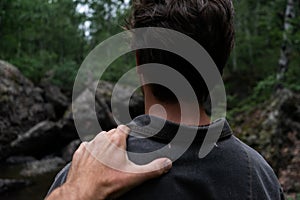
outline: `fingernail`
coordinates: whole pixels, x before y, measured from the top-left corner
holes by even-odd
[[[172,167],[172,161],[170,159],[166,159],[164,162],[164,173],[167,173]]]
[[[127,134],[129,134],[130,130],[130,128],[124,125],[120,125],[119,124],[118,129]]]

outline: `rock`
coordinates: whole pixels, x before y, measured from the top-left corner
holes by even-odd
[[[73,140],[78,139],[78,136],[77,131],[74,124],[73,115],[71,109],[71,105],[65,113],[62,119],[61,119],[57,122],[57,126],[59,127],[61,133],[60,137],[65,140],[69,142]]]
[[[131,87],[127,85],[119,85],[115,90],[116,105],[114,105],[114,114],[117,119],[123,124],[126,124],[130,122],[132,118],[134,118],[139,115],[144,114],[144,99],[141,93],[137,92],[136,92],[132,94],[132,87]],[[97,94],[96,92],[96,97],[97,99],[101,99],[101,91],[101,86],[104,84],[108,84],[104,82],[101,82],[98,87]],[[129,109],[130,114],[131,118],[124,118],[123,116],[124,111],[128,110]],[[112,96],[111,93],[108,97],[107,104],[110,105],[111,103]],[[130,99],[129,104],[130,105],[127,105],[126,100],[127,100]],[[112,87],[111,91],[114,88]]]
[[[46,102],[50,103],[54,108],[55,114],[55,116],[57,120],[61,118],[70,104],[69,100],[62,92],[60,88],[54,85],[50,84],[46,82],[43,82],[39,85],[42,87],[43,91],[43,96]]]
[[[89,105],[88,102],[91,92],[89,88],[82,91],[72,103],[77,107],[73,110],[66,96],[61,92],[59,88],[50,84],[46,79],[40,83],[41,88],[37,87],[20,73],[18,69],[6,62],[0,60],[0,160],[3,160],[10,156],[22,155],[23,156],[33,156],[40,159],[46,155],[61,152],[62,148],[72,141],[78,139],[78,135],[74,123],[73,114],[78,114],[79,118],[80,124],[77,128],[89,136],[94,136],[100,132],[99,128],[91,126],[91,113],[89,108],[96,111],[97,119],[101,126],[102,130],[109,130],[117,126],[111,111],[111,98],[114,87],[112,83],[101,81],[98,86],[95,98],[96,105]],[[143,113],[143,97],[138,93],[131,94],[131,86],[121,86],[118,91],[116,97],[116,106],[114,104],[115,116],[123,124],[127,123],[132,119],[124,119],[122,114],[124,109],[128,110],[128,105],[126,105],[125,99],[131,98],[129,107],[131,118]],[[66,156],[66,160],[70,160],[70,155]]]
[[[17,68],[6,62],[0,60],[0,148],[0,160],[10,155],[10,150],[8,146],[9,143],[14,140],[20,135],[24,133],[36,124],[44,120],[54,118],[55,115],[53,107],[51,104],[45,102],[43,98],[43,91],[39,88],[34,86],[32,82],[27,79],[21,74]]]
[[[269,100],[262,105],[259,105],[251,110],[249,113],[244,113],[236,117],[233,128],[235,131],[238,137],[257,150],[263,155],[270,164],[278,176],[283,188],[287,191],[296,191],[300,192],[299,182],[300,178],[300,154],[300,95],[292,92],[286,89],[281,89]]]
[[[13,164],[13,165],[26,163],[31,162],[37,160],[34,157],[30,156],[12,156],[8,158],[7,158],[5,162],[8,164]]]
[[[85,135],[85,137],[89,137],[89,135],[93,135],[99,133],[101,130],[94,126],[91,122],[95,119],[91,112],[91,110],[95,110],[98,120],[98,121],[103,129],[110,129],[116,126],[111,116],[111,115],[110,111],[105,102],[103,102],[101,106],[96,101],[95,105],[91,105],[90,102],[89,98],[92,97],[90,90],[87,89],[73,101],[73,106],[75,107],[70,107],[68,113],[69,111],[68,116],[66,117],[70,117],[73,121],[73,113],[77,116],[76,120],[77,124],[77,129],[81,135]],[[104,101],[106,100],[104,99],[100,99]]]
[[[77,127],[80,133],[88,138],[90,138],[101,131],[97,127],[91,126],[91,122],[93,118],[91,115],[90,110],[95,110],[97,117],[97,119],[103,131],[104,130],[109,130],[116,127],[116,123],[111,112],[111,99],[112,93],[114,86],[112,83],[101,81],[98,85],[96,95],[97,96],[93,97],[92,93],[90,89],[86,89],[80,94],[77,97],[73,102],[73,104],[76,109],[77,110],[73,110],[71,105],[66,112],[63,119],[60,122],[63,131],[67,136],[71,137],[71,135],[77,133],[74,123],[73,114],[79,117],[77,119],[80,124],[81,125]],[[143,97],[139,94],[131,94],[130,91],[131,90],[130,86],[122,86],[117,93],[116,98],[117,106],[116,110],[117,118],[124,124],[129,122],[130,120],[125,119],[121,119],[121,115],[118,115],[122,109],[128,109],[128,105],[125,105],[124,98],[131,97],[129,108],[132,118],[143,113],[144,111],[144,106]],[[89,105],[90,100],[88,98],[95,98],[95,105]]]
[[[120,87],[116,88],[115,97],[116,107],[114,107],[115,112],[113,113],[117,116],[113,116],[116,118],[123,124],[129,123],[130,122],[132,118],[134,118],[139,115],[144,114],[144,99],[141,93],[137,92],[132,93],[132,87],[128,85],[118,85]],[[96,101],[99,105],[100,107],[104,108],[104,109],[108,116],[109,114],[112,122],[113,121],[112,125],[115,125],[115,122],[112,116],[111,109],[112,93],[114,88],[114,84],[105,81],[101,81],[98,85],[96,95]],[[124,110],[128,110],[128,108],[131,116],[131,119],[126,119],[122,118],[122,114]],[[127,105],[125,101],[126,99],[130,99],[129,105]],[[103,118],[99,118],[99,120],[102,119]],[[106,129],[109,130],[110,128]]]
[[[286,148],[282,151],[283,155],[286,155],[288,152],[292,158],[291,160],[286,167],[286,168],[281,169],[279,175],[279,180],[282,185],[283,185],[286,192],[300,192],[300,140],[294,137],[297,136],[292,134],[290,136],[295,142],[295,146],[290,153],[290,149]]]
[[[72,106],[66,111],[62,119],[57,122],[46,120],[38,123],[24,133],[19,135],[10,143],[9,147],[10,151],[9,155],[31,155],[40,158],[54,152],[60,152],[62,148],[72,141],[78,139],[77,131],[74,124],[73,115],[74,112],[79,113],[80,120],[83,122],[79,128],[89,134],[96,135],[99,131],[89,126],[90,117],[90,105],[87,103],[90,92],[87,88],[79,95],[73,103],[79,105],[75,111],[72,111]],[[98,88],[96,96],[96,110],[97,116],[102,128],[105,130],[109,130],[116,126],[110,108],[111,91],[113,88],[113,84],[106,82],[101,82]],[[135,110],[135,114],[143,112],[138,108],[142,108],[143,100],[141,96],[135,95],[130,106]],[[123,106],[124,97],[132,95],[128,93],[129,89],[125,87],[122,87],[122,92],[118,93],[118,104]],[[73,150],[71,150],[63,155],[66,160],[70,160]]]
[[[22,188],[31,184],[32,183],[28,180],[24,180],[8,179],[0,179],[0,193],[3,193],[9,191],[18,189]]]
[[[58,149],[62,146],[62,142],[59,137],[60,135],[59,129],[56,124],[56,123],[49,121],[46,120],[41,122],[37,124],[29,130],[24,134],[18,136],[15,140],[11,142],[10,146],[12,150],[11,150],[13,155],[29,155],[38,156],[38,157],[46,155]]]
[[[62,157],[66,162],[70,162],[72,159],[74,153],[78,148],[81,143],[81,140],[78,139],[73,141],[64,148],[63,147],[62,153]]]
[[[21,170],[20,174],[23,176],[30,177],[31,177],[43,174],[50,172],[55,171],[64,165],[65,165],[66,162],[62,159],[58,157],[53,157],[55,158],[47,158],[40,160],[31,162],[26,164],[25,168]]]

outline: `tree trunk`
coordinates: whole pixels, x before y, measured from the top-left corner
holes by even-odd
[[[287,0],[287,2],[284,19],[283,36],[283,41],[282,43],[280,56],[279,63],[279,67],[277,75],[277,80],[278,84],[277,85],[277,89],[283,88],[282,84],[282,80],[283,81],[285,77],[285,73],[288,71],[289,59],[291,52],[291,43],[288,36],[291,31],[293,27],[291,21],[294,17],[295,19],[295,0]]]

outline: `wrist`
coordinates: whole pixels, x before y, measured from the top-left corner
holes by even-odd
[[[46,199],[47,200],[80,200],[84,200],[88,198],[83,198],[84,195],[81,194],[80,190],[76,189],[73,185],[66,183],[64,184],[53,191]]]
[[[62,200],[65,200],[65,197],[66,196],[68,200],[102,200],[106,199],[107,195],[103,194],[103,188],[96,188],[90,187],[92,188],[87,187],[84,183],[80,185],[78,185],[66,182],[66,183],[61,186],[61,192],[63,197],[64,197]]]
[[[88,194],[83,194],[82,189],[74,184],[66,183],[62,185],[60,189],[61,189],[61,193],[63,197],[68,197],[69,200],[86,200],[90,199],[90,197],[86,195]]]

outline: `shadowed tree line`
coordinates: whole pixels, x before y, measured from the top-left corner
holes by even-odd
[[[14,1],[6,0],[2,0],[0,4],[0,58],[10,62],[19,67],[23,74],[38,84],[42,78],[46,76],[56,84],[67,89],[71,88],[75,76],[80,65],[88,52],[100,42],[112,35],[122,30],[119,16],[126,12],[124,1],[113,1],[107,0],[103,1],[87,0],[79,0],[75,1],[71,0],[18,0]],[[115,80],[115,76],[112,73],[107,75],[108,79]],[[127,64],[123,62],[124,64],[119,63],[118,67],[122,69]],[[118,71],[114,69],[113,72]]]
[[[128,16],[130,3],[120,0],[104,0],[100,1],[92,0],[17,0],[13,1],[7,0],[1,0],[0,5],[0,58],[6,60],[15,65],[29,78],[37,84],[45,76],[54,83],[66,89],[71,89],[74,78],[81,63],[89,51],[106,38],[121,31],[124,24],[124,16]],[[284,1],[280,0],[271,1],[254,0],[234,1],[236,13],[236,44],[224,75],[227,88],[230,110],[243,99],[247,101],[262,101],[268,98],[274,91],[274,86],[287,87],[295,91],[300,91],[300,81],[298,77],[300,73],[299,63],[300,65],[299,1],[293,0]],[[133,55],[122,57],[115,61],[105,75],[105,80],[116,81],[121,74],[134,65]]]

